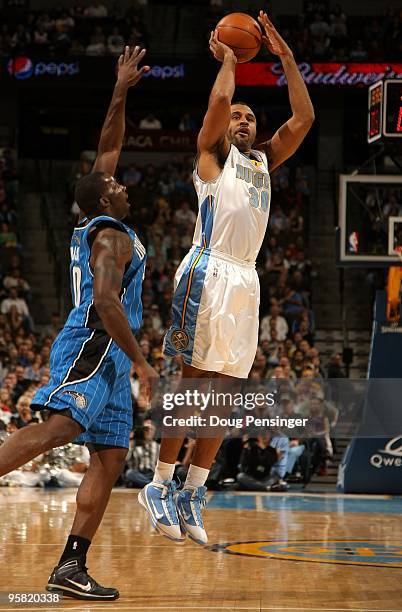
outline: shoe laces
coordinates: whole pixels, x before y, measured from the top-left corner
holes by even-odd
[[[203,527],[203,522],[201,514],[201,508],[204,508],[207,503],[205,492],[206,493],[207,488],[203,486],[195,488],[190,498],[190,505],[193,511],[193,515],[195,512],[195,519],[198,526]]]
[[[174,481],[164,481],[162,484],[162,488],[161,499],[165,502],[167,511],[170,519],[172,523],[177,522],[177,514],[175,505],[173,495],[176,489],[176,485]]]

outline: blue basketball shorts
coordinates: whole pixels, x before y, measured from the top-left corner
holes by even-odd
[[[128,448],[132,422],[132,409],[130,379],[131,360],[104,331],[85,328],[64,327],[52,345],[50,360],[50,381],[36,392],[31,404],[33,410],[50,409],[54,411],[69,410],[73,419],[83,427],[84,431],[74,442],[79,443],[89,443]]]

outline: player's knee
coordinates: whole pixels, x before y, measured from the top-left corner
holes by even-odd
[[[62,446],[70,442],[82,432],[81,426],[75,421],[73,419],[64,417],[60,415],[53,415],[46,424],[47,426],[49,440],[54,447]]]
[[[120,449],[114,453],[110,461],[107,466],[107,470],[111,478],[117,478],[122,472],[124,468],[128,450],[124,449]]]

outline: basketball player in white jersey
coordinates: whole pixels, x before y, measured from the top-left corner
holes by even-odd
[[[295,153],[314,121],[314,111],[310,98],[291,51],[262,10],[258,19],[265,33],[264,41],[269,50],[280,57],[287,78],[292,116],[258,151],[252,148],[256,135],[256,118],[251,108],[245,103],[232,103],[235,86],[236,57],[231,49],[219,41],[216,31],[211,33],[210,48],[215,58],[222,64],[211,92],[208,109],[198,138],[198,153],[194,176],[194,184],[198,196],[199,208],[192,248],[180,265],[175,276],[175,291],[173,301],[173,323],[165,338],[165,353],[168,357],[181,354],[183,379],[223,377],[231,385],[236,381],[247,378],[255,357],[258,339],[259,281],[255,268],[255,262],[267,228],[271,194],[269,173]],[[149,513],[153,527],[168,538],[179,541],[188,536],[200,544],[206,544],[207,538],[201,514],[205,502],[206,482],[210,468],[221,443],[221,438],[198,438],[186,481],[182,490],[178,493],[172,480],[177,457],[183,441],[181,437],[173,438],[163,437],[154,481],[140,491],[139,500]]]

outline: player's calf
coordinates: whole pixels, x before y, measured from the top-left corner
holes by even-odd
[[[53,448],[64,445],[70,442],[82,432],[81,426],[71,418],[59,415],[52,415],[49,420],[43,423],[29,425],[13,433],[4,443],[0,448],[0,477],[18,468],[39,455]]]

